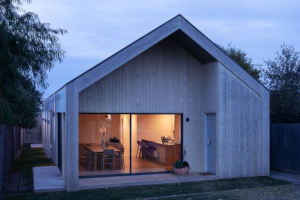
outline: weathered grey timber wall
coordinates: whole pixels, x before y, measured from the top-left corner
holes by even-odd
[[[279,170],[284,171],[296,173],[300,173],[300,124],[271,124],[270,134],[271,136],[270,143],[270,152],[271,156],[270,165],[271,169]]]
[[[219,111],[217,112],[218,116],[219,129],[218,136],[218,158],[219,156],[218,173],[219,177],[225,178],[257,176],[268,175],[268,170],[263,170],[268,167],[269,159],[264,159],[263,154],[266,152],[263,146],[268,145],[269,141],[267,139],[264,144],[263,136],[270,134],[267,132],[262,132],[262,98],[236,76],[224,67],[220,66],[219,69],[219,86],[218,95]]]
[[[24,130],[20,128],[15,126],[9,127],[5,125],[0,125],[0,195],[1,197],[3,186],[3,184],[11,168],[13,162],[18,156],[21,149],[23,145],[22,135]]]
[[[204,101],[211,110],[216,111],[216,99],[210,99],[216,96],[217,74],[217,63],[203,65],[177,44],[170,39],[165,39],[147,50],[124,65],[82,91],[79,96],[79,111],[85,113],[182,113],[184,119],[190,118],[189,122],[183,121],[183,148],[186,153],[185,158],[190,164],[192,172],[204,171],[204,131],[203,127],[204,119]],[[203,79],[204,74],[210,74],[209,78]],[[203,89],[209,84],[211,88],[205,90]],[[215,84],[210,84],[213,80]],[[209,102],[213,103],[210,107]]]

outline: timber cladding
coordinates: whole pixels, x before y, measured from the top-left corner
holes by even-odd
[[[165,39],[90,86],[81,92],[79,96],[79,112],[86,113],[183,113],[183,147],[186,153],[185,159],[191,164],[191,171],[197,172],[204,170],[204,113],[217,113],[218,121],[218,138],[217,169],[220,177],[262,176],[262,113],[261,97],[225,67],[217,62],[203,65],[170,39]],[[184,121],[187,117],[191,118],[189,122]]]
[[[81,92],[79,96],[79,112],[84,113],[183,113],[183,119],[190,117],[190,122],[183,121],[184,142],[183,146],[186,153],[186,159],[191,165],[191,171],[199,171],[204,170],[204,166],[203,129],[203,103],[205,95],[203,95],[204,87],[205,86],[202,82],[204,69],[203,65],[170,39],[166,39],[157,44],[90,86]]]
[[[222,178],[243,177],[269,175],[269,149],[270,145],[269,124],[270,99],[268,90],[264,87],[224,53],[212,42],[180,15],[179,15],[169,21],[97,65],[68,83],[45,101],[43,141],[47,155],[56,160],[57,152],[56,135],[57,131],[53,124],[57,112],[65,113],[64,139],[62,152],[63,162],[62,172],[66,183],[66,191],[78,190],[78,173],[79,113],[170,113],[183,114],[183,141],[184,159],[190,163],[192,172],[203,172],[205,168],[205,150],[206,140],[204,142],[205,114],[216,114],[216,176]],[[53,147],[52,151],[49,147],[51,140]],[[55,114],[51,117],[50,109]]]
[[[240,177],[257,176],[262,175],[262,126],[262,106],[261,97],[246,85],[228,70],[224,66],[220,65],[219,70],[219,86],[218,90],[219,94],[219,138],[219,152],[218,150],[219,158],[219,175],[224,178],[229,177]]]
[[[273,123],[275,124],[271,124],[270,136],[270,147],[271,153],[270,151],[271,160],[270,158],[271,169],[289,172],[293,173],[300,174],[300,147],[299,143],[300,139],[300,124],[277,124]]]

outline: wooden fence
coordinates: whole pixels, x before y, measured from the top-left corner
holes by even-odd
[[[24,143],[31,143],[29,144],[36,143],[42,143],[42,120],[40,115],[37,119],[38,121],[38,122],[35,128],[31,129],[24,130]]]
[[[300,173],[300,124],[271,124],[270,131],[270,165],[271,169],[279,170],[289,172],[296,173]]]
[[[19,128],[20,127],[13,126],[9,127],[5,125],[0,125],[0,197],[1,199],[1,195],[5,179],[6,179],[13,162],[18,156],[21,149],[23,145],[23,129]]]

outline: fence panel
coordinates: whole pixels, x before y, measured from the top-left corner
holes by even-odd
[[[296,173],[300,173],[300,124],[271,124],[270,131],[270,165],[271,169],[273,169],[290,172]]]
[[[24,141],[20,141],[20,128],[18,127],[11,127],[4,125],[0,125],[0,197],[1,199],[1,195],[5,179],[6,179],[13,162],[17,157],[20,151],[20,147],[22,146],[23,142]]]
[[[40,115],[37,119],[38,121],[38,122],[35,128],[31,129],[23,130],[25,131],[24,134],[24,142],[27,143],[42,143],[42,119]]]

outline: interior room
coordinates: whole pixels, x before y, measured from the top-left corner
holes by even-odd
[[[181,118],[181,114],[79,114],[79,177],[106,175],[145,173],[166,172],[172,170],[172,166],[174,162],[181,159],[181,139],[182,135]]]

